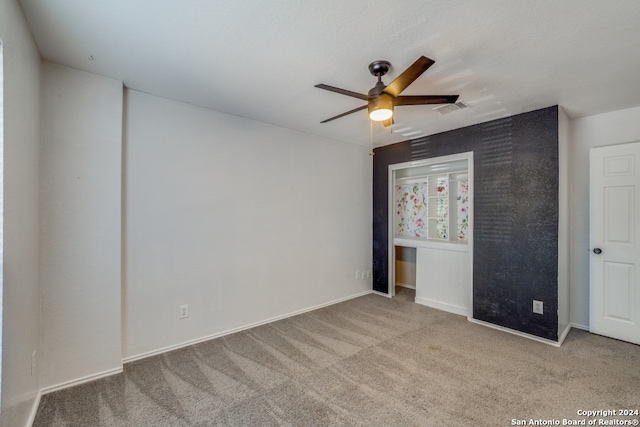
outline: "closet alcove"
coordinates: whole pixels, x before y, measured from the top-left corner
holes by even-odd
[[[415,302],[457,314],[468,316],[471,303],[472,263],[470,239],[472,235],[472,193],[473,153],[462,153],[456,155],[446,156],[420,161],[389,165],[389,249],[391,272],[391,295],[395,295],[395,284],[415,289]]]

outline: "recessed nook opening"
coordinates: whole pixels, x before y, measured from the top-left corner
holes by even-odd
[[[396,293],[396,285],[409,289],[415,289],[415,302],[472,318],[472,288],[473,156],[472,152],[389,166],[389,296],[393,297]]]

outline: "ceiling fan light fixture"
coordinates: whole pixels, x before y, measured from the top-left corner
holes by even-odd
[[[393,113],[394,112],[390,109],[382,108],[380,109],[374,110],[369,113],[369,116],[371,120],[376,121],[383,121],[387,120],[392,117]]]
[[[391,97],[385,94],[382,94],[370,102],[368,106],[368,111],[370,119],[374,121],[384,121],[390,119],[393,115],[393,101]]]
[[[387,73],[391,65],[388,61],[374,61],[369,66],[369,70],[378,80],[375,86],[369,90],[367,94],[359,93],[323,84],[317,84],[315,87],[356,98],[367,102],[367,104],[322,121],[320,123],[326,123],[368,108],[368,113],[371,120],[381,122],[385,128],[393,125],[394,106],[401,106],[439,104],[454,104],[457,100],[459,95],[425,95],[401,96],[402,92],[426,70],[436,62],[422,55],[388,85],[383,84],[381,77]]]

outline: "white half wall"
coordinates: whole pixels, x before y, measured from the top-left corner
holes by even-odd
[[[577,325],[589,328],[589,260],[590,256],[589,239],[589,153],[591,148],[595,147],[640,141],[640,107],[628,109],[572,120],[570,124],[571,132],[571,141],[570,182],[571,190],[569,199],[571,216],[570,229],[570,285],[571,323]]]
[[[355,271],[371,269],[372,194],[371,190],[372,162],[365,147],[326,139],[127,90],[125,94],[124,149],[124,299],[124,359],[137,358],[154,352],[371,290],[371,279],[355,279]],[[189,318],[179,319],[179,305],[189,304]]]
[[[415,302],[456,314],[465,316],[469,316],[468,304],[470,300],[469,291],[470,291],[469,258],[468,247],[463,244],[447,244],[451,249],[432,247],[418,247],[416,259],[416,293]]]
[[[42,71],[41,206],[41,315],[42,351],[41,384],[44,391],[102,373],[121,369],[121,155],[123,88],[120,82],[50,63],[44,62]]]
[[[4,77],[3,91],[4,103],[4,210],[2,276],[2,340],[1,355],[2,361],[0,425],[4,427],[25,426],[34,410],[39,390],[38,363],[35,370],[31,373],[31,355],[36,351],[36,358],[40,355],[39,336],[40,301],[39,296],[39,219],[38,215],[39,197],[40,86],[40,57],[17,1],[13,0],[0,0],[0,40],[2,44]]]

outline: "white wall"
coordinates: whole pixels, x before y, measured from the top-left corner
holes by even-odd
[[[2,360],[2,395],[0,425],[10,427],[26,425],[34,407],[39,388],[38,369],[31,375],[31,355],[34,350],[39,354],[39,326],[38,253],[39,247],[38,224],[39,186],[40,82],[40,57],[16,0],[0,0],[0,39],[3,45],[4,83],[4,240],[3,255]]]
[[[571,323],[588,328],[589,322],[589,258],[590,254],[589,241],[589,151],[593,147],[640,141],[640,107],[627,109],[573,120],[570,125],[571,129],[571,144],[570,183],[571,187],[570,202],[571,221],[570,226],[570,281]]]
[[[120,82],[45,62],[43,66],[41,168],[41,238],[42,358],[41,381],[44,390],[102,373],[121,369],[121,157],[123,88]]]
[[[561,107],[558,107],[558,131],[559,181],[558,202],[559,200],[558,237],[558,327],[559,341],[563,340],[570,327],[570,302],[569,279],[569,198],[570,190],[569,167],[571,146],[569,123],[569,118]]]
[[[167,348],[371,290],[371,280],[355,280],[355,270],[371,269],[371,160],[365,147],[334,141],[127,90],[125,97],[125,182],[124,347],[123,355],[129,360]],[[178,320],[178,306],[189,304],[189,318]]]

